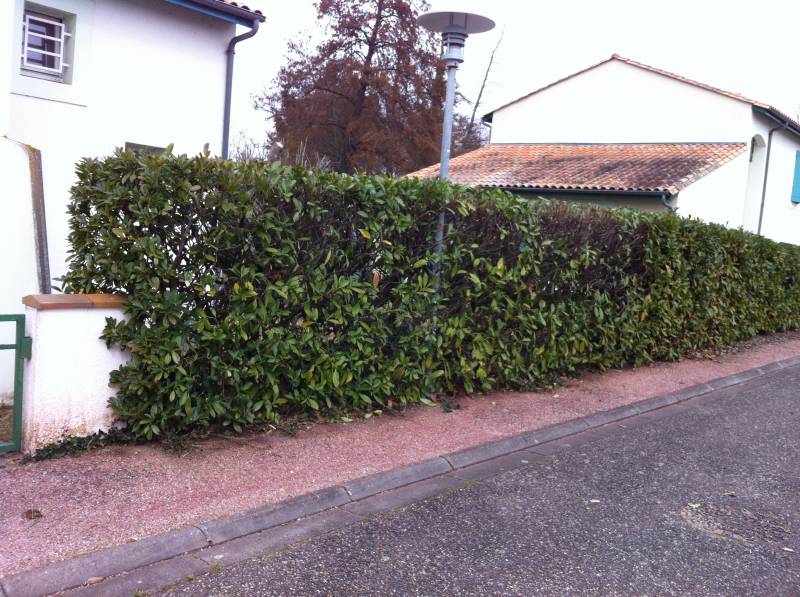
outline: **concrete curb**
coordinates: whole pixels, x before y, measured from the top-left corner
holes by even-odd
[[[172,558],[179,555],[206,547],[208,543],[201,531],[194,526],[153,536],[131,543],[99,551],[0,579],[2,585],[8,597],[36,597],[62,591],[85,583],[91,579],[103,578]]]
[[[334,486],[282,502],[268,507],[256,509],[236,516],[214,520],[197,526],[203,533],[209,545],[215,545],[270,528],[307,516],[342,505],[351,501],[345,489],[340,486]]]
[[[36,597],[69,590],[68,595],[128,595],[133,591],[147,591],[226,565],[266,552],[278,550],[294,542],[352,524],[376,513],[401,507],[513,468],[519,468],[553,453],[602,437],[611,430],[607,425],[633,418],[649,421],[655,420],[654,411],[675,406],[718,390],[731,387],[789,367],[800,365],[798,356],[611,410],[582,417],[388,471],[357,479],[263,508],[154,536],[132,543],[92,553],[0,579],[0,597]]]
[[[452,470],[451,464],[446,458],[437,457],[431,459],[353,480],[344,484],[345,489],[352,500],[359,500],[372,495],[446,473]]]

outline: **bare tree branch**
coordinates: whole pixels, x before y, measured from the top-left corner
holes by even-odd
[[[484,92],[490,73],[494,61],[495,55],[503,39],[504,33],[504,27],[500,36],[492,52],[484,74],[484,77],[474,104],[469,123],[469,127],[466,134],[471,134],[474,127],[476,117],[478,109],[481,103],[482,96]]]

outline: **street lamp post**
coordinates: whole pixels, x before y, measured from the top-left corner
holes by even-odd
[[[446,181],[449,177],[449,162],[452,138],[453,116],[456,87],[456,73],[459,66],[464,60],[464,50],[465,42],[469,34],[486,32],[494,28],[495,24],[491,19],[472,13],[449,10],[437,10],[424,13],[417,18],[418,24],[432,32],[442,34],[443,54],[447,69],[447,80],[441,148],[439,178]],[[435,237],[436,273],[435,287],[439,290],[441,262],[445,224],[445,212],[444,207],[439,213]]]

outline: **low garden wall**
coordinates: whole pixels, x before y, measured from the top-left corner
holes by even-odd
[[[26,335],[31,337],[33,350],[25,365],[22,406],[23,413],[22,451],[29,454],[49,444],[57,442],[68,436],[84,436],[110,429],[115,417],[108,405],[109,397],[115,393],[109,385],[109,373],[128,361],[128,355],[116,348],[109,348],[100,338],[108,317],[120,322],[125,318],[122,308],[124,297],[104,294],[70,295],[51,295],[28,295],[22,300],[26,307]]]
[[[115,351],[105,365],[117,390],[109,404],[135,435],[146,437],[218,426],[239,430],[289,414],[381,410],[412,402],[430,403],[433,394],[529,388],[585,367],[606,368],[679,357],[691,349],[724,345],[756,335],[800,327],[800,248],[670,214],[648,214],[632,210],[602,210],[522,200],[504,192],[462,188],[439,181],[324,173],[272,164],[234,163],[205,156],[138,156],[122,153],[81,163],[70,209],[73,256],[64,285],[73,293],[126,292],[125,317],[110,321],[101,334],[107,343],[133,355],[128,363]],[[441,260],[433,248],[438,211],[446,211],[448,226]],[[97,338],[100,313],[88,325],[76,319],[71,333]],[[63,391],[82,384],[65,369]],[[51,331],[66,357],[73,343]],[[111,394],[98,370],[95,391]],[[59,390],[61,375],[52,375],[47,386]],[[109,421],[87,423],[87,432]],[[35,341],[34,355],[46,343]]]

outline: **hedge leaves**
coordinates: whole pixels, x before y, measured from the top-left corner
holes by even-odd
[[[427,402],[433,393],[526,388],[585,366],[605,368],[678,357],[694,347],[721,346],[758,334],[800,328],[800,248],[778,244],[750,234],[663,214],[595,209],[520,200],[506,193],[455,187],[443,182],[317,172],[275,164],[237,163],[202,156],[139,156],[120,152],[112,157],[81,162],[70,208],[72,256],[65,284],[70,292],[125,292],[127,321],[109,321],[103,338],[133,354],[130,363],[111,374],[119,392],[110,404],[135,433],[146,437],[219,425],[237,430],[287,414],[333,409],[368,411],[411,402]],[[434,229],[439,209],[449,213],[440,292],[435,291]]]

